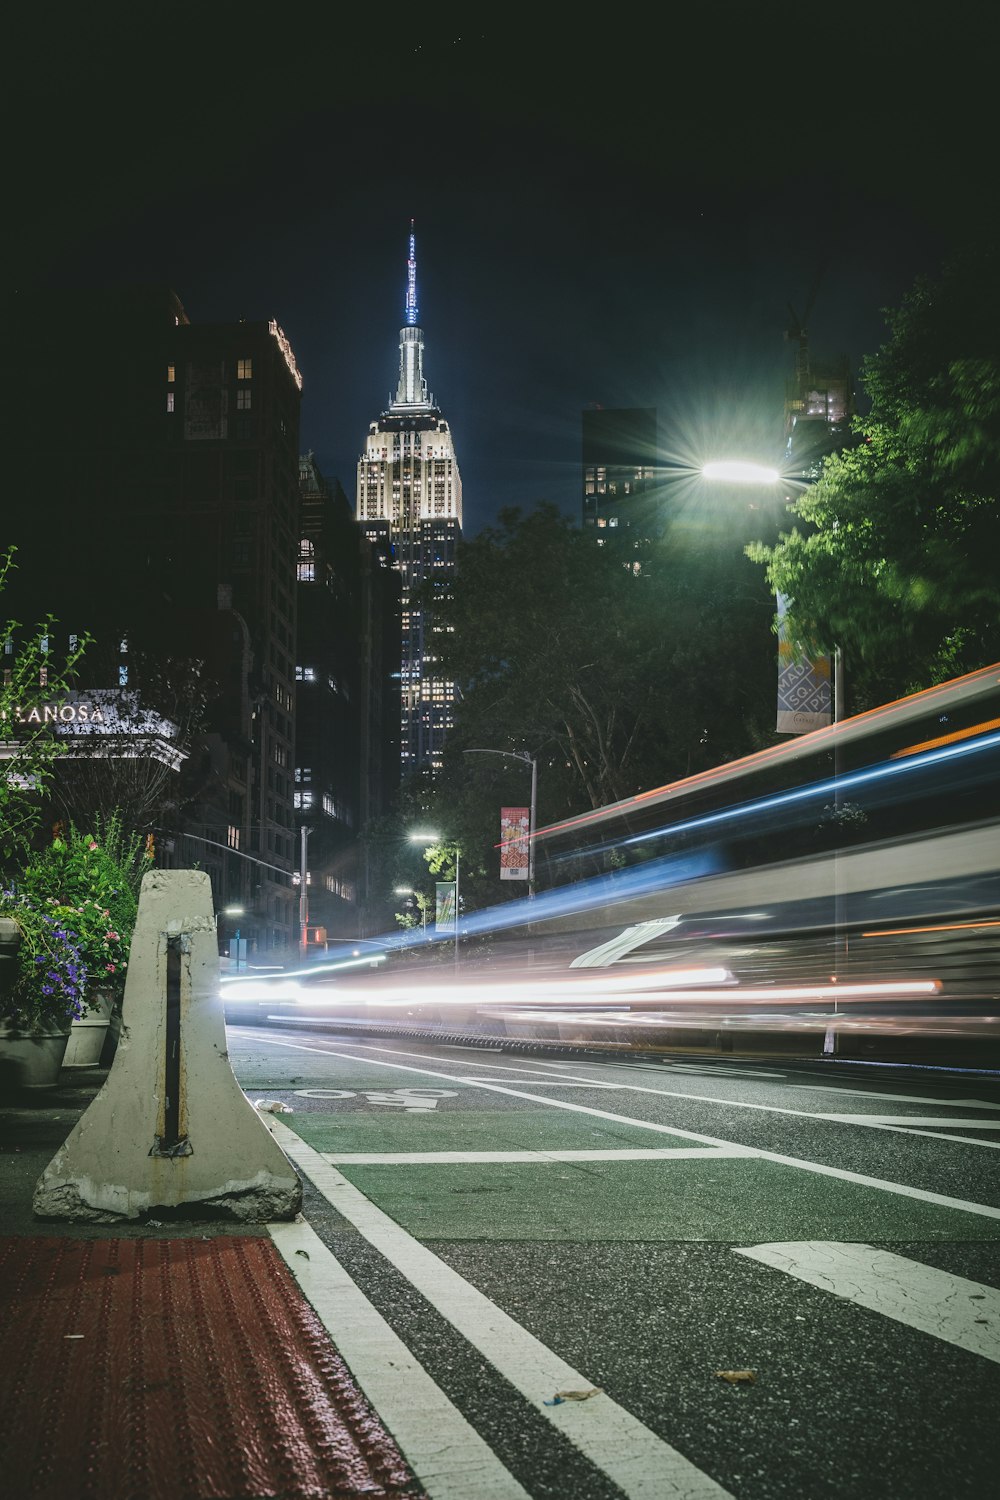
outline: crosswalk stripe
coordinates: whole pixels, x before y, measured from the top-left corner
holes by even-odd
[[[802,1281],[995,1362],[1000,1362],[1000,1292],[996,1289],[865,1244],[811,1241],[774,1243],[738,1248],[734,1252],[778,1269]]]
[[[431,1500],[466,1500],[471,1493],[486,1500],[529,1500],[526,1491],[425,1371],[307,1222],[271,1223],[267,1228],[280,1253],[373,1407],[391,1432]]]
[[[377,1207],[293,1131],[273,1116],[265,1122],[279,1144],[341,1215],[357,1229],[493,1367],[630,1500],[733,1500],[729,1493],[605,1393],[585,1402],[565,1401],[551,1407],[545,1404],[557,1391],[591,1386],[592,1382],[554,1353]]]

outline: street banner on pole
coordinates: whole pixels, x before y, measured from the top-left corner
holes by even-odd
[[[455,917],[455,903],[456,882],[436,882],[436,899],[435,922],[436,928],[443,931],[454,931],[456,926]]]
[[[503,807],[501,811],[500,844],[500,880],[529,879],[530,830],[529,809],[524,807]]]
[[[821,656],[811,660],[800,655],[785,629],[786,604],[784,596],[778,594],[777,601],[779,626],[778,647],[778,683],[776,733],[801,734],[829,726],[831,722],[831,665],[829,656]]]

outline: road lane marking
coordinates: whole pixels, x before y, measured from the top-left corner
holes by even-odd
[[[733,1500],[727,1491],[605,1394],[585,1403],[566,1401],[551,1407],[544,1404],[556,1391],[590,1386],[593,1382],[561,1359],[379,1209],[281,1121],[273,1117],[265,1122],[280,1145],[327,1199],[526,1400],[618,1486],[627,1500]]]
[[[996,1289],[865,1244],[812,1241],[773,1243],[734,1249],[737,1253],[782,1271],[806,1283],[995,1362],[1000,1362],[1000,1292]]]
[[[735,1157],[745,1158],[746,1152],[741,1148],[714,1148],[699,1146],[659,1149],[570,1149],[546,1151],[515,1150],[346,1153],[324,1151],[320,1153],[327,1162],[336,1165],[415,1165],[489,1163],[521,1163],[525,1164],[628,1160],[635,1161],[692,1159],[707,1160]]]
[[[956,1107],[964,1109],[980,1109],[994,1111],[1000,1110],[1000,1102],[992,1102],[969,1099],[942,1099],[848,1088],[831,1085],[799,1084],[792,1084],[791,1087],[803,1090],[855,1096],[872,1099],[881,1099],[893,1102],[905,1102],[931,1105],[935,1107]]]
[[[861,1123],[875,1126],[948,1127],[974,1128],[984,1130],[1000,1130],[1000,1119],[987,1120],[980,1117],[970,1118],[944,1118],[937,1116],[902,1116],[882,1114],[865,1116],[859,1116],[851,1114],[819,1114],[814,1118],[830,1120],[842,1123]]]
[[[548,1087],[575,1089],[590,1087],[600,1090],[621,1090],[629,1088],[627,1084],[598,1081],[568,1081],[542,1076],[538,1081]],[[505,1084],[512,1081],[506,1078],[483,1079],[476,1077],[460,1078],[460,1082],[473,1084],[486,1083],[494,1083]]]
[[[291,1223],[270,1223],[267,1228],[279,1252],[372,1406],[391,1433],[431,1500],[466,1500],[472,1494],[493,1500],[529,1500],[528,1494],[405,1346],[311,1227],[301,1219]]]
[[[1000,1207],[972,1202],[804,1159],[755,1147],[745,1147],[730,1141],[606,1111],[560,1099],[553,1099],[494,1084],[482,1084],[478,1079],[472,1087],[484,1087],[492,1091],[561,1109],[664,1134],[670,1134],[709,1145],[728,1148],[737,1155],[769,1161],[819,1175],[846,1181],[987,1218],[1000,1220]],[[267,1036],[259,1039],[272,1045],[391,1068],[459,1082],[457,1076],[423,1067],[412,1067],[337,1051],[330,1047],[317,1047]],[[684,1099],[701,1097],[638,1087],[639,1092]],[[781,1110],[780,1112],[815,1118],[806,1112]],[[708,1102],[729,1103],[717,1100]]]
[[[976,1145],[990,1149],[1000,1150],[1000,1142],[964,1135],[943,1134],[939,1131],[925,1130],[899,1126],[879,1125],[877,1128],[939,1141],[945,1141]]]

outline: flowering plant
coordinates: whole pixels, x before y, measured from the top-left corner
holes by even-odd
[[[74,825],[57,825],[49,847],[29,859],[18,886],[63,929],[75,933],[86,968],[84,1001],[96,1005],[98,992],[110,993],[117,1002],[123,996],[132,934],[137,913],[137,889],[151,858],[139,836],[124,835],[119,819],[113,815],[103,827],[98,820],[93,833],[79,831]]]
[[[56,915],[45,909],[15,887],[0,889],[0,916],[13,919],[20,932],[13,983],[0,993],[0,1016],[19,1028],[30,1029],[38,1025],[67,1024],[84,1014],[86,1007],[84,998],[88,975],[79,935]]]

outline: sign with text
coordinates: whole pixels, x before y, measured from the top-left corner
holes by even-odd
[[[832,707],[830,657],[824,655],[811,660],[801,655],[785,630],[785,599],[779,594],[777,600],[779,623],[778,654],[778,692],[776,733],[799,734],[826,727],[831,723]]]
[[[529,809],[522,807],[503,807],[501,811],[500,834],[500,880],[529,879],[530,831]]]
[[[454,931],[456,926],[456,882],[436,882],[436,897],[435,922],[437,929],[445,931]]]

